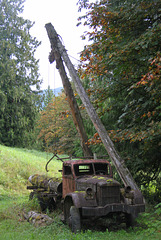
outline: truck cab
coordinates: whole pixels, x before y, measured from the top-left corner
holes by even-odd
[[[76,160],[74,161],[67,161],[63,163],[63,198],[69,193],[76,191],[80,191],[85,190],[83,191],[87,190],[79,186],[81,181],[86,179],[87,177],[90,178],[94,176],[105,176],[109,178],[112,178],[112,171],[111,166],[108,161],[104,160]]]
[[[123,213],[126,215],[127,223],[130,226],[138,215],[138,213],[145,211],[145,206],[144,202],[143,197],[140,191],[134,190],[129,186],[124,187],[126,188],[121,188],[121,184],[117,181],[113,179],[112,169],[110,164],[107,160],[101,159],[93,160],[95,159],[88,159],[86,160],[75,160],[67,161],[63,163],[63,183],[62,194],[64,201],[64,215],[65,221],[69,226],[73,232],[80,231],[81,227],[81,223],[83,219],[87,218],[91,218],[108,217],[109,214],[114,213]]]

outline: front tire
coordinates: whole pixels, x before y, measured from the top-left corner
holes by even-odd
[[[80,213],[79,209],[74,206],[71,206],[70,211],[70,219],[69,219],[71,231],[74,233],[80,232],[81,230],[81,220]]]
[[[74,206],[73,207],[73,202],[68,200],[68,201],[65,202],[64,207],[64,218],[65,222],[69,227],[73,233],[79,232],[81,229],[81,218],[79,209]]]

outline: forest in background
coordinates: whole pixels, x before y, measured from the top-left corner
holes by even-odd
[[[97,1],[92,3],[87,0],[78,0],[78,9],[80,16],[77,23],[88,27],[89,31],[82,36],[82,40],[86,38],[90,43],[82,50],[78,72],[87,93],[108,133],[139,186],[143,188],[145,195],[153,202],[159,202],[161,198],[161,120],[161,46],[161,2],[157,0],[152,1],[148,0],[126,1],[121,0]],[[30,35],[30,30],[34,24],[30,21],[24,19],[18,15],[23,11],[23,0],[2,0],[0,4],[0,117],[0,143],[9,146],[31,148],[52,152],[56,149],[58,153],[79,156],[83,155],[80,144],[80,140],[73,122],[69,106],[63,91],[56,97],[49,87],[42,96],[39,91],[41,82],[39,78],[38,62],[33,55],[40,43]],[[107,155],[100,138],[90,120],[72,82],[71,81],[83,120],[88,139],[87,144],[96,155]],[[86,13],[83,17],[80,11],[86,9]],[[153,184],[153,191],[149,188]],[[32,90],[34,85],[36,90]]]

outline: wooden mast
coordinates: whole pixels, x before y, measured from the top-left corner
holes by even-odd
[[[68,102],[70,106],[73,119],[75,125],[78,133],[80,137],[80,141],[84,156],[91,156],[93,155],[91,150],[90,149],[87,144],[88,138],[85,131],[82,118],[75,98],[74,95],[70,82],[67,76],[63,62],[61,56],[57,47],[57,38],[56,38],[53,36],[52,36],[50,31],[48,31],[48,35],[50,36],[51,40],[51,46],[52,50],[49,56],[49,59],[50,63],[56,61],[56,67],[59,71],[59,73],[61,77],[64,89]]]
[[[49,23],[45,25],[48,35],[52,48],[56,47],[60,55],[63,59],[67,67],[71,77],[75,85],[77,91],[84,105],[89,116],[105,147],[119,175],[125,186],[131,186],[132,189],[140,191],[131,174],[125,165],[124,161],[119,155],[115,148],[113,143],[108,135],[106,130],[104,126],[99,118],[84,89],[78,75],[77,76],[77,72],[74,67],[68,56],[67,52],[65,48],[62,44],[56,31],[51,23]]]

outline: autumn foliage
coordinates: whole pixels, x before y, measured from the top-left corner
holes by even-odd
[[[125,162],[138,184],[147,187],[150,182],[154,180],[154,185],[158,191],[160,185],[161,157],[161,60],[161,4],[160,0],[153,1],[149,0],[126,1],[122,0],[117,1],[111,0],[108,1],[102,0],[91,3],[87,0],[78,0],[79,11],[86,9],[87,13],[78,19],[78,25],[82,24],[89,28],[81,38],[89,40],[89,44],[85,46],[81,54],[80,59],[81,63],[78,71],[85,89],[89,97],[108,133]],[[63,152],[71,154],[80,152],[80,147],[78,137],[71,117],[70,110],[64,96],[62,95],[56,99],[56,105],[53,100],[42,112],[38,127],[40,131],[39,138],[43,139],[44,147],[53,152],[55,144],[59,152]],[[93,151],[100,155],[107,154],[100,139],[86,113],[78,94],[75,95],[81,112],[88,137],[88,143],[91,147]]]
[[[153,179],[159,179],[159,174],[161,170],[161,152],[160,148],[161,142],[161,47],[161,3],[159,0],[153,1],[148,0],[140,1],[122,1],[124,0],[115,1],[111,0],[107,1],[102,0],[91,3],[88,1],[79,0],[80,12],[82,7],[87,9],[87,14],[79,18],[79,23],[89,27],[89,31],[86,31],[82,38],[86,38],[91,42],[82,50],[81,59],[82,63],[79,72],[88,94],[111,138],[115,143],[125,160],[127,159],[127,164],[137,181],[144,184]],[[102,144],[98,134],[94,134],[89,140],[88,143],[93,145],[102,146]]]
[[[41,113],[40,118],[37,124],[37,129],[39,132],[38,139],[42,140],[44,150],[55,153],[59,153],[74,154],[75,145],[78,140],[79,142],[76,130],[73,123],[71,114],[68,103],[64,94],[62,92],[62,94],[58,96],[53,98],[44,109]]]

